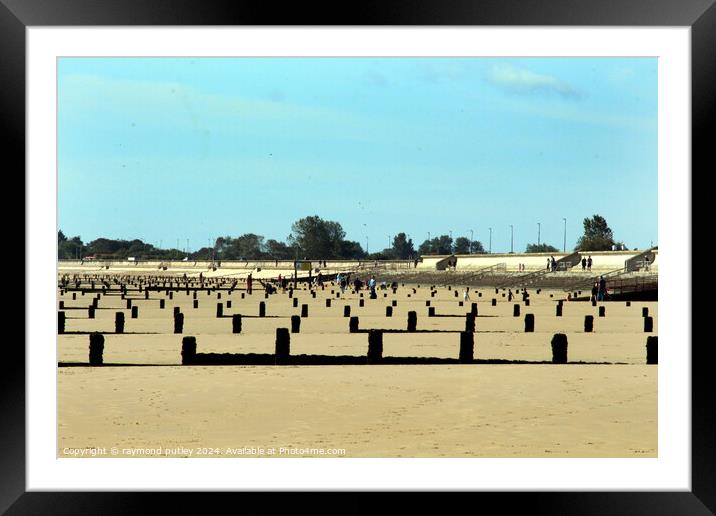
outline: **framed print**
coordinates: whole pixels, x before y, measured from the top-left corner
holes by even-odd
[[[26,171],[26,339],[24,353],[8,346],[2,403],[6,439],[0,505],[8,514],[140,511],[150,497],[182,512],[200,510],[209,495],[232,500],[251,491],[350,491],[351,508],[369,510],[371,503],[357,491],[420,491],[460,492],[513,509],[590,514],[647,512],[708,514],[716,511],[709,346],[693,346],[691,266],[691,170],[705,170],[712,160],[706,128],[711,126],[716,69],[716,8],[708,1],[682,4],[554,2],[527,6],[520,3],[388,4],[362,9],[352,19],[250,6],[146,3],[2,2],[3,106],[8,151]],[[292,508],[296,498],[271,500]]]

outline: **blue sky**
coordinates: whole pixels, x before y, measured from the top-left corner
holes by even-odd
[[[374,251],[387,247],[388,236],[405,231],[417,243],[452,230],[453,237],[473,235],[487,247],[492,226],[492,252],[510,252],[510,225],[514,226],[514,252],[537,240],[538,222],[541,226],[541,241],[562,248],[563,218],[567,217],[567,248],[573,248],[582,231],[582,220],[596,213],[605,216],[617,239],[640,249],[657,243],[657,60],[653,58],[171,58],[61,58],[58,69],[58,223],[65,234],[89,241],[98,237],[137,238],[162,247],[200,248],[222,235],[236,236],[250,232],[285,241],[295,220],[312,214],[341,223],[349,238]]]

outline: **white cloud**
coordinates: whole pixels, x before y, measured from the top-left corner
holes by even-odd
[[[526,69],[506,64],[493,65],[488,71],[486,77],[487,81],[493,85],[501,89],[510,93],[523,94],[555,94],[565,98],[576,99],[582,98],[583,94],[568,83],[550,75],[536,73]]]

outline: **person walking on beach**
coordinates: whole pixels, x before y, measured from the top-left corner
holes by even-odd
[[[252,274],[250,273],[247,277],[247,292],[248,294],[252,294],[252,284],[253,280],[252,278]]]
[[[583,257],[581,261],[582,267],[583,272],[586,268],[587,262],[586,258]]]
[[[593,263],[592,260],[591,255],[590,255],[587,260],[587,267],[588,271],[591,271],[592,263]]]
[[[555,258],[552,255],[551,260],[551,268],[553,272],[556,271],[557,267]]]
[[[606,281],[603,276],[600,276],[600,280],[598,286],[597,300],[599,301],[603,301],[605,299],[606,295]]]
[[[551,268],[551,262],[550,258],[547,258],[547,265],[546,270],[550,270]]]
[[[508,289],[508,302],[511,302],[513,298],[513,292],[512,294],[511,289]]]
[[[522,294],[522,298],[523,302],[528,300],[529,296],[530,296],[526,288],[524,288]]]
[[[373,275],[368,282],[368,288],[369,286],[371,296],[375,296],[375,293],[376,281]]]
[[[469,293],[469,289],[467,286],[464,291],[463,296],[464,301],[469,301],[470,299]]]
[[[597,299],[598,289],[598,283],[595,282],[592,288],[591,293],[591,301],[595,301]]]

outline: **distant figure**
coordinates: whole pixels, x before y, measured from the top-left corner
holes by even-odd
[[[550,270],[551,268],[551,262],[550,258],[547,258],[547,263],[546,270]]]
[[[600,276],[600,281],[599,279],[597,298],[598,301],[602,301],[605,299],[606,295],[606,281],[603,276]]]
[[[346,288],[347,282],[346,278],[342,277],[341,276],[340,283],[341,293],[344,293]]]
[[[566,300],[569,301],[573,300],[572,299],[572,294],[570,293],[568,293]]]
[[[551,258],[551,267],[552,271],[556,271],[557,270],[557,266],[556,261],[553,255]]]
[[[247,286],[247,290],[248,294],[251,294],[252,292],[252,284],[253,280],[252,275],[250,272],[249,275],[247,277],[247,282],[246,280]]]
[[[317,278],[317,284],[320,286],[324,285],[323,284],[322,274],[323,273],[319,272]]]
[[[587,265],[587,261],[586,258],[583,257],[581,261],[582,265],[583,272],[585,270]]]
[[[368,282],[368,286],[370,290],[371,294],[371,295],[375,295],[375,291],[376,281],[373,275],[371,278]]]
[[[591,255],[590,255],[587,260],[587,267],[588,271],[591,271],[592,263],[593,263],[592,260]]]
[[[362,286],[362,282],[359,277],[354,280],[354,288],[356,291],[357,292],[361,290]]]
[[[644,266],[646,271],[649,271],[649,265],[650,263],[649,258],[647,255],[644,260]]]
[[[417,268],[418,262],[420,260],[416,259],[415,258],[414,263],[415,268]]]
[[[511,289],[508,289],[508,302],[511,302],[513,298],[513,292],[512,294]]]
[[[463,296],[464,301],[469,301],[470,299],[469,293],[469,289],[467,286],[464,291]]]
[[[599,288],[598,283],[595,282],[592,288],[591,293],[592,295],[590,300],[594,302],[597,298],[597,296]]]
[[[529,293],[528,293],[526,288],[524,288],[522,294],[522,298],[523,302],[528,300],[529,296]]]

